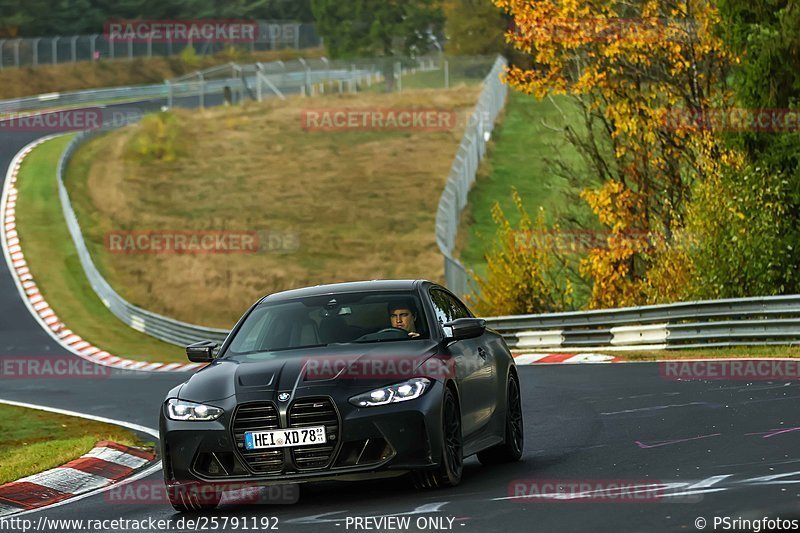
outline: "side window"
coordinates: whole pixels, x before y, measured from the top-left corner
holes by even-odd
[[[440,325],[459,318],[469,318],[471,315],[465,306],[459,301],[444,291],[436,289],[431,289],[431,297],[434,308],[436,314],[436,318]]]

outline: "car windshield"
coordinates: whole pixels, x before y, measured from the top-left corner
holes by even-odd
[[[246,355],[256,353],[349,343],[396,342],[428,337],[427,325],[419,299],[414,293],[407,292],[364,292],[316,296],[260,305],[252,311],[234,337],[224,356]]]

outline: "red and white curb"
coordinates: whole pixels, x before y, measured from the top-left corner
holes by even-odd
[[[582,353],[578,354],[564,353],[551,354],[541,353],[530,353],[526,354],[513,354],[516,365],[551,364],[583,364],[606,363],[612,363],[621,362],[621,359],[613,356],[596,353]]]
[[[195,363],[152,363],[137,361],[115,356],[87,342],[68,328],[45,300],[35,282],[25,259],[16,226],[16,210],[18,195],[16,184],[22,162],[37,146],[60,135],[50,135],[33,142],[22,149],[11,162],[0,198],[0,219],[2,226],[0,233],[0,241],[7,264],[23,301],[33,316],[46,332],[60,345],[75,355],[100,365],[129,370],[165,372],[186,371],[193,371],[206,365]]]
[[[102,441],[86,454],[59,467],[14,481],[0,486],[0,516],[47,506],[110,485],[130,476],[155,460],[155,454],[108,441]]]

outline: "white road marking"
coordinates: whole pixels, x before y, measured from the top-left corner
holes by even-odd
[[[124,466],[136,469],[144,465],[148,460],[128,454],[122,451],[107,447],[96,447],[83,456],[85,457],[91,457]]]
[[[71,468],[55,468],[53,469],[17,480],[19,482],[27,482],[46,487],[62,493],[75,494],[79,494],[99,488],[109,483],[110,479],[97,475]]]

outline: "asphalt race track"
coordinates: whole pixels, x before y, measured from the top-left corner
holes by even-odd
[[[696,519],[704,518],[710,531],[714,517],[743,518],[800,518],[800,388],[799,382],[683,381],[662,378],[658,363],[520,366],[526,426],[525,454],[522,463],[484,468],[474,459],[468,459],[462,484],[456,488],[417,493],[404,479],[355,484],[335,483],[301,486],[300,501],[291,505],[222,505],[210,518],[276,517],[280,532],[366,531],[354,526],[354,517],[409,516],[412,531],[636,531],[671,530],[696,531]],[[159,405],[166,391],[187,377],[183,374],[129,373],[91,379],[31,380],[0,379],[0,398],[92,414],[156,428]],[[68,355],[38,326],[19,297],[4,261],[0,267],[0,357]],[[175,524],[180,517],[169,505],[157,503],[111,503],[106,492],[51,508],[25,514],[26,519],[172,519]],[[26,144],[46,133],[11,133],[0,128],[0,173],[4,179],[10,159]],[[555,499],[541,496],[552,491],[555,483],[583,483],[582,497]],[[621,483],[641,487],[623,497],[611,488]],[[417,518],[444,518],[438,529],[433,521],[418,529]],[[372,528],[368,530],[397,531],[390,527]],[[160,470],[147,479],[161,480]],[[650,483],[663,487],[653,493]]]

